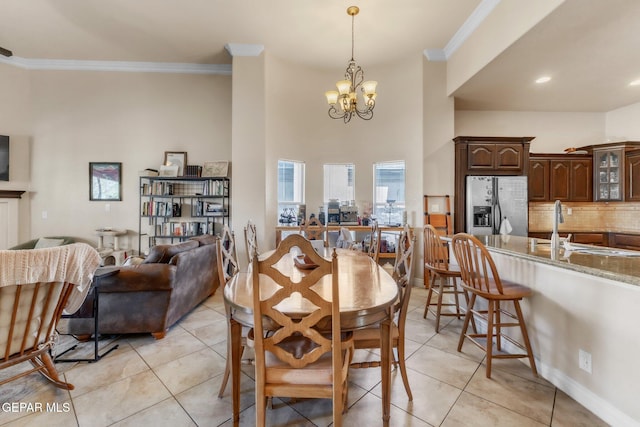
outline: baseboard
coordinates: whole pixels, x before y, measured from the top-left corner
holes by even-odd
[[[639,427],[640,423],[621,411],[616,407],[567,375],[565,373],[542,362],[534,356],[539,375],[548,381],[607,423],[607,424],[618,427]],[[502,344],[507,352],[519,352],[522,350],[505,339]],[[476,325],[479,332],[486,332],[487,323],[476,317]],[[521,362],[529,366],[527,359],[520,359]]]

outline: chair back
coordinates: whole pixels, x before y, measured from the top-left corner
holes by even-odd
[[[304,226],[303,230],[304,232],[304,236],[309,240],[324,240],[325,227],[321,224],[317,217],[313,217],[315,218],[310,218]]]
[[[481,296],[486,295],[503,295],[503,287],[494,262],[489,252],[483,244],[474,236],[464,233],[459,233],[453,236],[452,243],[454,254],[460,268],[463,289],[464,288]]]
[[[423,233],[424,259],[425,267],[428,269],[436,272],[449,270],[449,249],[447,243],[441,239],[437,230],[433,225],[429,224],[424,226]]]
[[[0,351],[0,370],[27,361],[31,362],[32,368],[18,373],[11,373],[0,380],[0,385],[34,372],[39,372],[58,387],[69,390],[74,387],[60,379],[51,358],[50,352],[55,342],[57,324],[64,312],[73,313],[78,310],[90,289],[91,279],[100,263],[100,256],[96,250],[84,243],[74,243],[69,245],[36,250],[0,251]]]
[[[415,242],[415,236],[411,236],[411,232],[406,228],[401,232],[396,251],[396,255],[395,264],[393,270],[393,276],[398,286],[399,298],[396,310],[398,313],[398,325],[403,329],[406,317],[412,287],[413,269],[412,263],[413,259]]]
[[[220,236],[217,240],[217,262],[219,279],[221,284],[226,285],[231,278],[239,271],[235,238],[234,234],[227,225],[225,225]]]
[[[250,264],[254,253],[258,253],[257,238],[257,233],[255,224],[249,220],[246,227],[244,229],[245,242],[246,246],[247,256],[248,263]]]
[[[340,326],[337,255],[334,250],[331,260],[327,260],[316,253],[309,241],[300,235],[293,234],[286,237],[271,256],[261,261],[254,255],[252,263],[256,365],[264,366],[265,351],[272,353],[281,361],[294,368],[303,368],[319,359],[323,354],[333,351],[334,372],[338,372],[341,366]],[[308,257],[307,261],[319,266],[298,277],[287,277],[277,266],[284,258],[293,256],[292,249],[297,248]],[[279,310],[279,303],[292,298],[299,300],[302,306],[314,310],[308,313],[284,313]],[[259,289],[261,274],[281,286],[275,293],[262,299]],[[331,276],[331,299],[325,299],[311,288],[327,275]],[[332,337],[327,338],[315,327],[319,324],[326,324],[327,318],[331,319]],[[268,321],[274,331],[266,337],[263,328],[263,321]],[[298,344],[292,348],[288,348],[287,344],[293,342]],[[307,344],[300,346],[300,340]]]
[[[377,221],[372,221],[371,231],[370,235],[368,251],[367,252],[370,257],[376,261],[376,264],[379,260],[379,256],[381,233]]]
[[[38,349],[41,344],[53,339],[56,325],[66,304],[72,289],[72,284],[60,282],[40,282],[30,284],[7,286],[0,287],[0,301],[2,301],[2,309],[0,313],[0,361],[7,362],[12,355],[23,354],[32,349]]]

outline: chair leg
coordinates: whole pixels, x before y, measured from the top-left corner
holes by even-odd
[[[426,319],[431,301],[431,298],[433,294],[433,288],[435,283],[436,275],[435,273],[430,273],[431,277],[427,298],[423,315],[423,318]]]
[[[61,380],[51,358],[50,354],[47,352],[43,352],[38,356],[30,360],[32,364],[36,367],[40,368],[39,372],[46,378],[53,383],[56,387],[67,390],[73,390],[74,386]]]
[[[440,276],[439,286],[437,306],[436,313],[436,325],[435,329],[436,333],[439,333],[439,327],[441,315],[442,306],[442,302],[444,287],[444,281],[448,279],[441,277]]]
[[[451,277],[453,291],[454,295],[457,319],[461,319],[462,313],[460,307],[459,295],[460,291],[457,286],[456,278],[455,277]]]
[[[476,299],[476,295],[472,294],[468,305],[467,310],[465,317],[459,340],[458,348],[458,352],[461,352],[464,341],[470,320],[473,316],[472,311]],[[474,324],[475,326],[475,321]]]
[[[225,370],[219,391],[218,398],[222,398],[228,382],[230,376],[231,370],[231,356],[230,349],[229,347],[226,362]],[[242,346],[240,350],[240,358],[242,357],[244,350],[245,346]]]
[[[501,326],[501,318],[500,305],[500,301],[495,301],[495,307],[494,305],[495,315],[495,323],[494,323],[496,331],[496,348],[498,351],[502,351],[502,347]]]
[[[405,351],[404,340],[399,340],[397,350],[398,348],[398,361],[403,382],[409,401],[413,401],[413,398],[408,379],[407,370],[405,360]]]
[[[521,331],[523,339],[533,373],[536,377],[538,374],[528,334],[526,326],[519,302],[518,300],[514,300],[514,305],[520,326]]]
[[[488,322],[487,326],[486,343],[486,358],[487,362],[486,373],[486,377],[491,378],[492,355],[493,347],[493,339],[494,319],[494,314],[496,302],[492,300],[488,300],[488,309],[487,316]]]

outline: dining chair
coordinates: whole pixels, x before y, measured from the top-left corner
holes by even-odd
[[[312,217],[307,221],[303,227],[303,234],[307,239],[311,241],[313,246],[317,252],[321,252],[323,248],[328,246],[326,228],[319,220],[317,217]]]
[[[484,245],[474,236],[460,232],[454,236],[452,242],[455,256],[461,271],[462,285],[471,295],[459,341],[458,348],[459,353],[466,338],[486,352],[486,377],[490,378],[491,374],[492,360],[496,358],[528,358],[533,374],[537,376],[537,371],[533,354],[519,300],[533,295],[531,289],[523,285],[501,279],[491,255]],[[470,320],[474,315],[485,321],[487,325],[486,333],[467,333]],[[510,336],[503,333],[505,328],[519,328],[523,343]],[[517,353],[507,353],[503,345],[503,339],[521,351]],[[487,309],[476,307],[478,297],[487,301]],[[505,302],[511,302],[515,313],[507,310]]]
[[[246,227],[244,229],[245,243],[246,247],[247,257],[248,264],[251,264],[252,255],[254,252],[258,253],[256,225],[250,220],[249,220]]]
[[[394,353],[394,364],[399,367],[403,382],[409,401],[413,400],[411,389],[409,384],[405,360],[405,331],[407,314],[412,285],[412,264],[416,236],[410,237],[411,232],[406,229],[401,232],[397,245],[395,262],[392,274],[398,286],[398,299],[394,307],[394,319],[391,332],[392,345],[397,353],[397,357]],[[379,326],[354,330],[354,344],[356,349],[380,349],[381,345]],[[381,361],[368,361],[351,363],[351,368],[361,368],[380,367]]]
[[[381,232],[379,227],[377,221],[372,221],[371,231],[369,239],[367,252],[370,257],[377,263],[379,260],[380,243],[381,237]]]
[[[252,264],[253,302],[255,338],[255,362],[256,426],[265,426],[266,399],[270,397],[321,398],[331,399],[333,406],[333,425],[342,426],[342,414],[346,407],[348,384],[348,368],[354,351],[352,333],[341,333],[337,255],[334,249],[330,260],[325,259],[316,253],[309,241],[302,236],[293,234],[286,237],[268,258],[261,260],[254,254]],[[284,258],[292,256],[292,252],[302,251],[306,266],[318,265],[311,269],[295,270],[290,278],[277,268]],[[331,295],[319,295],[312,287],[328,275],[331,281]],[[281,286],[273,295],[261,295],[259,283],[263,280],[271,280]],[[279,311],[293,301],[297,301],[295,313]],[[269,330],[269,335],[265,336],[265,329]]]
[[[235,235],[226,224],[220,236],[217,240],[217,265],[219,281],[221,285],[226,286],[233,276],[239,272],[239,268],[237,260],[237,251],[235,239]],[[222,398],[230,375],[232,359],[231,356],[231,346],[230,323],[232,316],[231,309],[225,302],[225,312],[227,319],[228,326],[227,337],[227,356],[225,370],[219,392],[217,397]],[[247,344],[248,337],[254,334],[249,328],[243,328],[241,343],[240,358]]]
[[[427,297],[423,317],[425,319],[430,311],[436,318],[435,332],[439,333],[440,320],[441,316],[454,316],[460,319],[465,315],[460,308],[459,295],[463,295],[468,306],[469,300],[467,292],[463,289],[457,286],[457,280],[461,278],[461,273],[458,267],[449,263],[449,247],[447,243],[441,239],[435,227],[430,224],[426,224],[423,229],[424,265],[426,271],[425,278],[429,284]],[[449,295],[453,297],[453,302],[443,302],[444,295]],[[452,307],[456,310],[452,312],[442,311],[442,307]],[[436,302],[431,301],[434,294],[436,297]],[[429,275],[432,279],[429,281]],[[431,308],[435,305],[435,309]]]

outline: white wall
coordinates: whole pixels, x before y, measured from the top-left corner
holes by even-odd
[[[579,113],[545,112],[491,111],[472,111],[460,110],[455,112],[455,135],[460,136],[532,136],[536,138],[531,142],[530,151],[534,153],[562,153],[565,148],[582,146],[603,143],[605,139],[605,113]]]
[[[640,103],[636,103],[625,107],[610,111],[605,115],[606,141],[620,141],[624,140],[629,141],[640,141],[640,120],[637,119],[640,117]]]
[[[31,209],[31,236],[36,237],[50,235],[72,235],[95,243],[94,229],[106,226],[131,230],[128,239],[123,239],[123,245],[137,248],[139,170],[159,167],[166,151],[187,151],[189,164],[201,164],[205,161],[229,160],[231,156],[231,78],[226,76],[189,75],[183,74],[30,71],[29,75],[31,96],[29,108],[34,121],[30,131],[32,140]],[[88,162],[123,162],[123,200],[119,202],[103,202],[89,201]],[[41,216],[46,210],[47,220]]]

